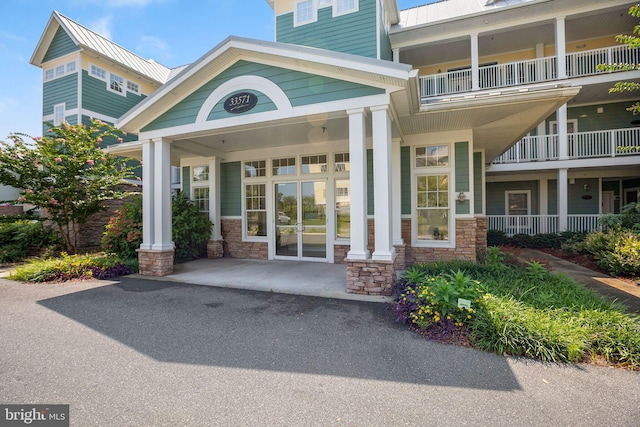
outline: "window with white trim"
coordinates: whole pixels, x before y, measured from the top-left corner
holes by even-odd
[[[106,70],[91,63],[90,68],[90,75],[91,75],[102,80],[106,80]]]
[[[292,175],[296,175],[296,158],[294,157],[286,158],[272,159],[272,176]]]
[[[71,62],[66,64],[66,73],[71,73],[75,72],[76,68],[76,64],[75,62]]]
[[[449,145],[434,145],[432,146],[416,147],[415,152],[415,167],[426,167],[449,166]]]
[[[327,173],[327,155],[313,155],[311,156],[301,156],[301,164],[302,174],[308,174]]]
[[[449,203],[449,174],[435,174],[433,175],[416,175],[416,185],[417,237],[418,241],[449,241],[450,208]]]
[[[256,237],[261,236],[263,237],[267,235],[267,226],[266,195],[266,184],[245,184],[245,233],[247,237]]]
[[[128,91],[136,94],[140,94],[140,88],[139,84],[136,83],[129,80],[127,80],[127,89]]]
[[[54,106],[54,118],[53,122],[54,126],[57,126],[64,122],[65,118],[65,105],[63,102],[62,104],[58,104]]]
[[[60,65],[55,68],[55,76],[58,77],[64,76],[65,72],[65,67],[64,65]]]
[[[359,5],[359,0],[333,0],[333,17],[338,16],[358,11]]]
[[[110,73],[110,81],[109,88],[110,90],[120,94],[124,95],[124,79],[120,76],[116,74],[112,73]]]
[[[519,216],[526,216],[531,214],[531,205],[530,201],[531,197],[531,193],[528,189],[524,191],[505,191],[505,211],[507,215],[512,216],[516,215]]]
[[[196,166],[192,167],[192,180],[194,183],[199,182],[208,181],[209,179],[209,166]]]
[[[350,160],[349,153],[347,152],[345,153],[334,153],[334,172],[350,172]]]
[[[208,185],[203,187],[193,187],[193,199],[194,204],[198,207],[201,212],[207,214],[209,213],[209,199],[210,189]]]
[[[311,23],[317,21],[317,9],[316,0],[296,0],[294,4],[294,27],[300,25]]]
[[[264,177],[266,176],[266,160],[259,160],[255,161],[244,161],[245,178]]]
[[[45,81],[48,81],[53,79],[54,77],[54,69],[48,69],[46,70],[45,71]]]

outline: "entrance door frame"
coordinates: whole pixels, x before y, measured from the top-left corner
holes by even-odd
[[[269,244],[269,259],[279,260],[289,260],[313,262],[328,263],[333,263],[333,221],[332,219],[334,210],[329,208],[334,199],[332,181],[327,177],[296,177],[291,176],[280,180],[272,180],[270,183],[270,200],[268,206],[269,211],[267,217],[270,224],[268,246]],[[296,184],[297,198],[298,205],[296,223],[302,223],[302,217],[303,213],[302,204],[302,183],[325,182],[325,214],[326,218],[325,227],[325,258],[307,257],[303,256],[303,230],[297,230],[298,256],[293,256],[277,255],[277,231],[276,222],[278,219],[278,210],[275,199],[276,193],[276,186],[280,184]]]

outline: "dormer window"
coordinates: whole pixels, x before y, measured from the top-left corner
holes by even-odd
[[[104,80],[106,80],[106,71],[102,68],[95,65],[91,64],[90,69],[90,74],[95,77]]]
[[[358,11],[359,7],[359,0],[333,0],[333,17],[338,16]]]
[[[296,0],[294,4],[294,26],[298,26],[318,21],[317,20],[317,9],[316,0]]]

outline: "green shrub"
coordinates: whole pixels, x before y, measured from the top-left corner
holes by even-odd
[[[606,230],[617,229],[623,229],[640,230],[640,203],[634,203],[630,203],[622,207],[620,211],[620,215],[607,214],[602,216],[599,221],[601,226]]]
[[[20,261],[28,257],[51,251],[57,249],[61,246],[61,241],[57,233],[48,227],[45,227],[41,221],[21,219],[13,222],[0,222],[0,263],[7,263]]]
[[[487,292],[475,303],[472,317],[465,325],[475,346],[492,352],[530,357],[546,361],[565,362],[577,362],[594,358],[603,359],[611,363],[636,369],[640,368],[640,317],[625,312],[623,306],[605,299],[594,291],[587,289],[566,276],[549,272],[539,263],[528,263],[525,267],[512,265],[506,262],[506,256],[494,248],[488,248],[486,264],[457,261],[416,265],[409,269],[403,282],[396,286],[398,292],[394,292],[394,313],[396,320],[410,324],[419,329],[424,329],[434,322],[434,310],[426,311],[433,306],[430,300],[422,301],[421,298],[433,298],[436,291],[433,285],[449,274],[448,282],[452,281],[450,270],[455,269],[464,278],[464,282],[480,283],[479,287]],[[422,297],[420,291],[427,288],[429,293]],[[416,285],[410,285],[410,281],[415,281]]]
[[[211,222],[185,194],[181,193],[172,199],[172,238],[175,244],[175,261],[182,262],[196,259],[206,255],[207,243],[211,235]],[[106,227],[102,240],[102,249],[106,252],[116,253],[125,258],[137,258],[136,251],[142,242],[142,202],[141,197],[137,196],[123,206],[109,222]]]
[[[110,254],[100,254],[70,255],[63,253],[60,257],[44,259],[34,259],[16,268],[14,272],[8,277],[13,280],[32,282],[64,281],[74,279],[101,278],[109,278],[134,273],[138,268],[136,260],[124,260],[116,255]]]
[[[534,235],[522,234],[516,234],[509,237],[504,232],[495,230],[489,230],[487,236],[487,242],[488,246],[510,246],[522,248],[561,248],[565,242],[581,238],[585,234],[580,232],[546,233],[541,233]]]
[[[119,209],[115,211],[114,216],[110,218],[109,223],[106,225],[101,242],[101,246],[104,251],[117,254],[124,258],[137,258],[137,250],[140,246],[142,242],[142,200],[140,196],[135,195]]]
[[[610,245],[611,250],[605,250],[597,254],[596,257],[598,264],[608,272],[615,276],[628,276],[640,277],[640,234],[634,232],[629,230],[610,233],[615,236]]]
[[[175,243],[175,258],[177,262],[193,260],[207,255],[207,243],[211,236],[212,224],[208,217],[200,211],[198,207],[183,193],[180,193],[173,198],[172,215],[172,236]]]

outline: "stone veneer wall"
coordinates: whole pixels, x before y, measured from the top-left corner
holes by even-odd
[[[348,253],[350,249],[350,245],[346,244],[348,245],[334,245],[334,263],[337,264],[346,264],[346,258]]]
[[[24,214],[24,210],[22,205],[17,206],[13,205],[6,206],[3,204],[4,205],[0,205],[0,215],[15,216]]]
[[[174,272],[174,256],[175,254],[174,250],[164,251],[160,251],[137,249],[140,275],[153,276],[165,276]]]
[[[234,258],[257,259],[268,259],[268,242],[242,242],[242,219],[223,219],[221,221],[221,231],[224,241],[223,247],[224,249],[224,255]]]
[[[476,247],[480,249],[487,249],[487,238],[488,224],[488,220],[486,216],[476,217]]]
[[[456,218],[456,248],[442,248],[414,247],[407,245],[406,252],[406,264],[409,265],[416,263],[440,260],[476,260],[477,228],[476,218]],[[402,231],[404,242],[411,242],[411,219],[402,219]],[[485,242],[486,240],[486,231],[485,233]]]

